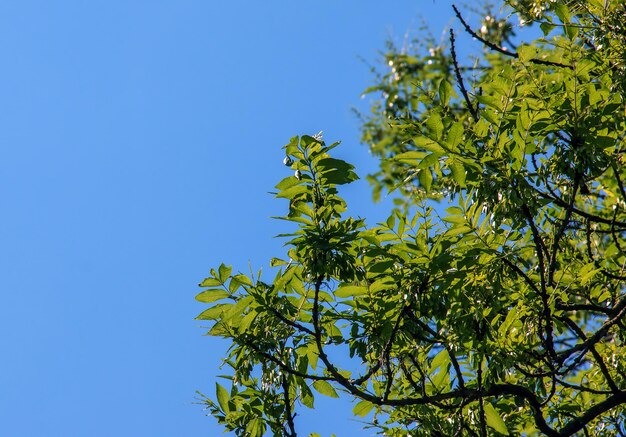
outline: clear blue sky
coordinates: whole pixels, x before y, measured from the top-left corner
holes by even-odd
[[[201,323],[192,319],[205,308],[194,300],[198,282],[223,260],[241,270],[267,265],[268,258],[282,254],[279,223],[268,218],[283,213],[286,205],[266,193],[285,175],[281,147],[293,135],[324,130],[326,140],[344,140],[338,156],[355,163],[362,177],[373,165],[366,148],[358,143],[358,122],[349,109],[354,105],[367,106],[358,96],[374,79],[360,57],[375,63],[387,37],[401,41],[405,32],[418,27],[420,15],[430,21],[435,36],[452,18],[449,2],[439,0],[355,1],[213,1],[207,0],[41,1],[19,0],[0,3],[0,196],[3,208],[0,218],[0,268],[3,301],[0,309],[0,436],[220,436],[221,428],[194,403],[195,389],[212,394],[224,344],[202,335]],[[303,436],[313,431],[340,436],[371,435],[356,422],[340,418],[350,413],[350,403],[320,399],[319,413],[303,415],[296,421]],[[353,214],[381,219],[383,213],[369,205],[370,193],[365,182],[348,189]]]

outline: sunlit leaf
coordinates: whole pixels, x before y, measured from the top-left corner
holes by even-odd
[[[326,381],[322,380],[316,380],[312,384],[316,391],[326,396],[337,398],[339,397],[337,393],[332,385]]]
[[[228,292],[222,289],[210,289],[204,291],[200,293],[196,296],[196,300],[200,302],[209,303],[222,299],[231,295]]]
[[[219,404],[223,411],[228,412],[230,411],[229,408],[228,402],[230,398],[228,392],[223,386],[218,383],[216,383],[216,396]]]
[[[484,407],[485,419],[488,426],[489,426],[498,432],[505,435],[509,435],[509,432],[504,421],[500,415],[492,405],[492,404],[488,402],[484,402]]]
[[[363,417],[367,416],[370,412],[375,406],[375,405],[368,401],[364,400],[361,400],[363,401],[358,402],[353,409],[353,413],[357,416],[359,417]]]

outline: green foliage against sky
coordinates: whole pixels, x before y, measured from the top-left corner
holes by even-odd
[[[626,428],[626,163],[624,94],[626,90],[626,8],[621,1],[511,1],[487,11],[477,26],[458,9],[454,11],[463,32],[452,33],[444,45],[427,39],[403,49],[389,48],[386,69],[368,91],[380,98],[363,121],[363,141],[380,160],[380,171],[370,176],[375,196],[391,191],[397,203],[386,222],[373,226],[350,216],[337,188],[358,178],[352,165],[331,156],[332,148],[319,136],[293,137],[284,148],[290,175],[277,184],[277,198],[288,199],[286,253],[271,260],[276,269],[274,278],[236,272],[223,264],[210,272],[197,299],[210,305],[197,319],[213,322],[208,334],[227,338],[232,344],[225,361],[231,370],[228,387],[217,384],[216,397],[206,398],[207,408],[226,428],[241,436],[296,435],[294,415],[298,408],[312,408],[316,394],[355,399],[354,414],[367,420],[373,431],[392,436],[515,435],[624,435]],[[454,43],[461,38],[476,38],[474,57],[458,57]],[[541,37],[514,45],[526,34]]]

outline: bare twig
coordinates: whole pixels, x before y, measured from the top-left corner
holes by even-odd
[[[460,90],[465,100],[467,107],[475,122],[478,122],[479,119],[477,110],[474,107],[471,102],[467,91],[464,85],[463,79],[461,75],[458,63],[457,58],[455,47],[455,40],[454,33],[453,29],[450,29],[450,34],[451,52],[455,73]]]
[[[487,40],[480,36],[474,31],[471,28],[464,19],[456,6],[452,4],[455,14],[462,24],[465,29],[471,36],[475,38],[481,42],[486,46],[491,49],[500,53],[517,59],[520,56],[515,52],[509,51],[504,48],[497,45]],[[556,62],[533,58],[528,61],[535,64],[536,64],[560,67],[565,68],[572,69],[573,71],[574,67],[573,66]]]

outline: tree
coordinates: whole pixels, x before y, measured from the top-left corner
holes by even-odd
[[[208,409],[226,428],[241,436],[280,435],[295,436],[294,410],[313,406],[314,392],[333,397],[343,395],[355,399],[354,415],[367,419],[370,427],[389,436],[518,435],[626,435],[626,198],[625,177],[626,5],[618,0],[508,1],[502,8],[503,20],[486,10],[477,31],[455,7],[461,29],[477,40],[478,53],[472,57],[457,56],[454,31],[444,45],[427,38],[407,51],[390,46],[386,58],[389,69],[378,74],[378,84],[367,91],[381,96],[370,116],[363,118],[363,140],[380,159],[380,170],[370,177],[376,198],[384,189],[396,195],[396,206],[385,222],[368,228],[364,220],[348,217],[337,187],[358,179],[353,166],[329,154],[338,143],[328,144],[319,136],[293,137],[285,147],[285,163],[295,173],[278,182],[276,197],[289,201],[288,213],[282,218],[298,227],[288,234],[286,259],[272,258],[277,274],[268,282],[259,275],[236,273],[223,264],[199,285],[206,288],[196,298],[211,305],[197,319],[213,322],[208,334],[226,338],[232,343],[224,362],[231,368],[230,388],[217,384],[216,401],[204,398]],[[531,43],[518,43],[514,31],[532,37]]]

